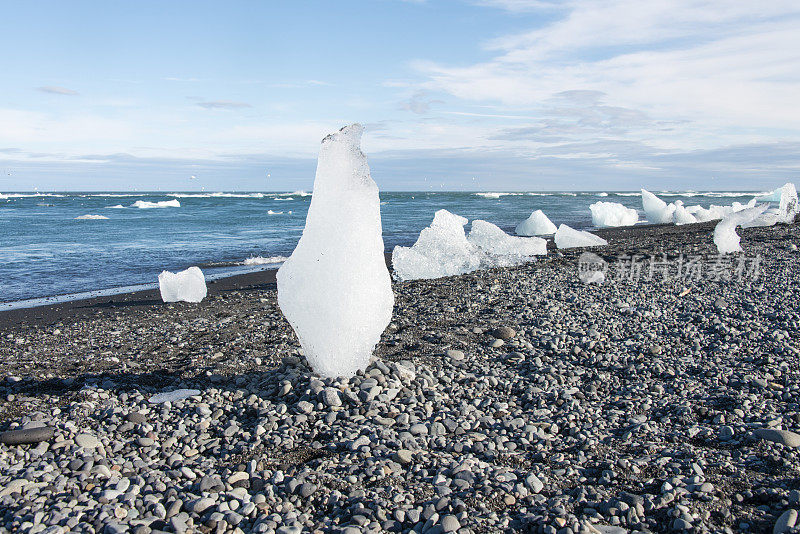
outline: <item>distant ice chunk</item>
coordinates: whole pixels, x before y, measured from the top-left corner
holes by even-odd
[[[557,228],[541,210],[534,210],[528,218],[517,226],[515,231],[517,235],[524,236],[553,235],[556,232]]]
[[[109,219],[108,217],[101,215],[90,214],[86,214],[81,216],[75,217],[75,220],[105,220]]]
[[[547,255],[546,240],[536,237],[519,237],[508,235],[496,225],[482,220],[473,220],[467,241],[483,252],[482,262],[484,267],[494,267],[518,265],[533,260],[536,255]]]
[[[612,227],[631,226],[636,224],[639,219],[638,213],[635,209],[627,208],[623,204],[611,202],[604,202],[600,201],[590,205],[593,225],[597,227]]]
[[[173,200],[152,202],[140,200],[136,201],[131,207],[143,209],[163,208],[176,207],[181,207],[180,202],[176,199],[171,199]]]
[[[422,230],[415,244],[410,247],[395,246],[392,256],[392,262],[395,273],[401,280],[430,279],[456,275],[474,271],[480,267],[481,257],[478,248],[467,240],[464,227],[469,220],[443,209],[436,212],[433,221],[430,226]]]
[[[736,231],[737,226],[748,224],[759,218],[767,208],[766,204],[756,207],[744,209],[730,214],[723,218],[715,227],[713,236],[713,240],[720,254],[725,254],[742,251],[740,244],[740,238]]]
[[[373,350],[391,319],[394,301],[389,273],[385,262],[378,188],[371,177],[366,158],[360,148],[363,126],[354,124],[326,137],[321,144],[313,192],[302,237],[290,258],[284,262],[277,274],[279,306],[297,334],[309,363],[314,370],[324,376],[351,376],[368,365]]]
[[[676,209],[675,204],[668,204],[649,191],[641,189],[643,209],[647,219],[650,223],[660,224],[673,222],[674,213]]]
[[[555,234],[555,241],[557,248],[562,249],[584,247],[603,246],[608,244],[607,241],[589,232],[576,230],[564,224],[561,224]]]
[[[207,290],[205,278],[200,268],[195,266],[179,272],[173,273],[165,270],[158,277],[159,286],[161,297],[164,302],[177,302],[182,301],[186,302],[199,303],[207,296]]]
[[[159,404],[169,402],[175,402],[199,395],[201,394],[200,390],[194,389],[179,389],[173,391],[165,392],[154,395],[148,399],[148,402],[152,404]]]

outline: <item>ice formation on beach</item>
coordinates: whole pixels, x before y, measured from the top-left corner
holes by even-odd
[[[675,217],[675,224],[678,225],[689,224],[698,222],[697,218],[685,207],[681,201],[676,201],[674,206],[676,206],[674,215]]]
[[[562,249],[584,247],[601,246],[608,245],[607,241],[600,237],[585,231],[580,231],[572,228],[564,224],[561,224],[555,234],[555,241],[557,248]]]
[[[389,273],[385,262],[378,188],[371,178],[366,158],[359,147],[363,126],[354,123],[329,136],[322,141],[312,196],[303,233],[295,250],[277,272],[279,306],[297,334],[307,359],[313,369],[324,376],[351,376],[368,365],[373,350],[391,319],[394,300]]]
[[[714,230],[713,239],[719,253],[724,254],[743,251],[740,245],[740,237],[736,232],[736,227],[750,223],[759,218],[767,208],[766,204],[756,207],[744,209],[730,214],[723,218],[716,226]]]
[[[524,236],[550,235],[555,233],[557,229],[555,225],[550,220],[541,210],[534,210],[526,220],[517,225],[515,232],[517,235]]]
[[[182,301],[186,302],[199,303],[206,297],[207,293],[205,278],[200,268],[195,266],[179,272],[173,273],[165,270],[158,276],[159,288],[162,300],[165,302],[177,302]]]
[[[664,223],[668,223],[672,222],[676,208],[675,204],[668,204],[649,191],[641,188],[642,204],[646,217],[649,222],[657,224]]]
[[[467,238],[468,242],[477,247],[485,256],[481,258],[483,266],[487,267],[494,266],[510,266],[532,261],[536,255],[547,255],[546,240],[536,237],[519,237],[508,235],[496,225],[482,220],[473,220],[470,232]]]
[[[433,221],[430,226],[422,230],[415,244],[410,247],[396,246],[392,254],[392,262],[395,273],[401,280],[430,279],[456,275],[473,271],[479,268],[481,262],[477,247],[467,240],[464,229],[467,219],[443,209],[436,212]]]
[[[108,217],[101,215],[90,214],[86,214],[81,216],[75,217],[75,220],[105,220],[109,219]]]
[[[631,226],[636,224],[639,219],[638,212],[634,209],[628,208],[619,203],[607,202],[600,201],[590,205],[592,220],[593,225],[597,227],[610,227]]]
[[[181,207],[180,202],[176,199],[171,199],[173,200],[152,202],[139,200],[135,202],[131,207],[143,209],[163,208],[176,207]]]

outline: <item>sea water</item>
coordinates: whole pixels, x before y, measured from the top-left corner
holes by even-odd
[[[274,267],[293,250],[301,234],[311,196],[307,191],[274,193],[263,192],[211,193],[4,193],[0,195],[0,304],[0,310],[14,306],[7,303],[29,299],[89,292],[106,295],[125,290],[157,287],[157,276],[162,270],[178,271],[197,264],[209,279]],[[509,233],[534,210],[541,209],[556,225],[565,224],[577,229],[592,229],[590,205],[599,200],[619,203],[638,210],[643,220],[640,192],[382,192],[380,196],[385,248],[389,252],[397,245],[411,245],[440,208],[469,218],[490,221]],[[655,192],[667,201],[683,200],[685,204],[729,205],[734,201],[745,203],[759,192]],[[81,218],[89,214],[107,218]]]

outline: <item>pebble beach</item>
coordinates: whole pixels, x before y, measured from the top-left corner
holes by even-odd
[[[274,272],[252,275],[239,284],[222,283],[201,304],[164,304],[145,294],[0,315],[0,532],[47,533],[344,533],[377,532],[451,533],[533,532],[551,534],[650,532],[799,532],[800,480],[800,228],[797,224],[740,230],[744,254],[734,256],[722,274],[711,236],[713,225],[647,226],[598,231],[610,244],[594,250],[610,267],[604,284],[583,284],[577,275],[581,250],[554,251],[533,263],[434,280],[392,283],[397,305],[369,368],[351,378],[321,378],[308,369],[296,338],[277,305]],[[621,258],[664,258],[673,266],[683,257],[698,257],[715,276],[681,276],[612,275]],[[737,257],[757,261],[758,271],[736,274]]]

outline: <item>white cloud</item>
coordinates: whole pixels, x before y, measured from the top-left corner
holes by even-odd
[[[77,91],[70,89],[58,86],[43,86],[36,89],[40,91],[51,94],[55,94],[69,96],[79,95]]]

